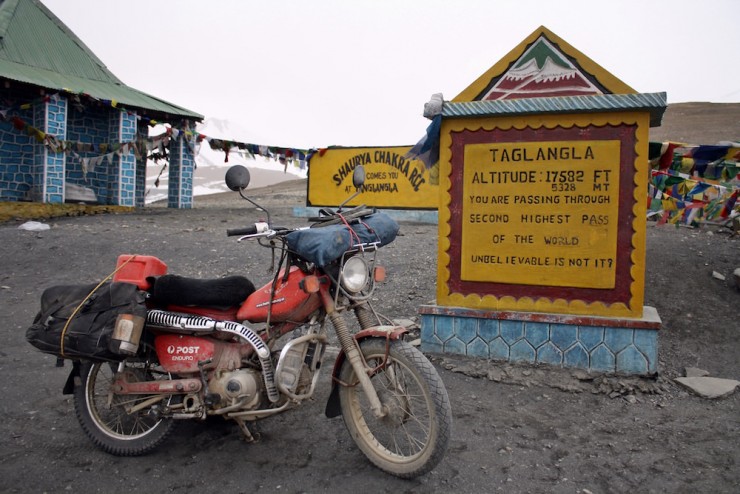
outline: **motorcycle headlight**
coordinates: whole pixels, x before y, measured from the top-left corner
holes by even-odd
[[[369,278],[369,270],[368,265],[364,258],[356,256],[348,259],[342,268],[341,283],[344,289],[351,293],[357,293],[362,291],[367,285]]]

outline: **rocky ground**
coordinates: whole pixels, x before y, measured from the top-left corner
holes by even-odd
[[[49,213],[0,207],[0,314],[5,322],[0,357],[3,380],[0,404],[0,492],[349,492],[513,492],[542,493],[703,492],[732,493],[740,491],[740,392],[714,400],[700,398],[676,382],[689,370],[727,379],[740,379],[739,294],[731,273],[740,266],[740,238],[727,229],[714,226],[692,229],[647,224],[646,304],[656,307],[664,325],[659,338],[659,375],[649,378],[588,374],[584,372],[429,354],[447,387],[453,407],[454,431],[448,455],[432,473],[410,482],[387,476],[369,465],[350,440],[340,419],[328,420],[323,415],[329,380],[324,375],[314,403],[258,424],[264,441],[250,446],[241,441],[234,425],[220,420],[182,424],[175,435],[153,454],[138,458],[114,458],[94,448],[78,427],[70,398],[60,393],[69,368],[54,368],[54,358],[41,354],[25,342],[25,331],[37,310],[41,290],[55,284],[97,281],[111,272],[119,253],[153,254],[168,262],[171,273],[212,278],[246,271],[257,280],[267,280],[268,253],[225,237],[224,229],[244,225],[263,215],[231,193],[196,198],[194,210],[174,211],[157,204],[129,215],[112,208],[95,217],[76,210]],[[433,302],[436,282],[436,225],[401,223],[401,235],[383,252],[390,277],[378,294],[377,307],[390,316],[415,322],[418,305]],[[683,103],[669,105],[660,128],[651,129],[650,140],[707,144],[736,139],[739,104]],[[292,206],[305,204],[305,181],[299,180],[253,191],[287,227],[305,222],[291,216]],[[36,233],[16,228],[28,219],[42,219],[52,229]]]
[[[354,446],[340,419],[327,420],[322,413],[328,393],[328,378],[324,375],[314,403],[259,423],[263,441],[252,446],[241,441],[235,425],[219,420],[182,424],[178,433],[152,454],[137,458],[114,458],[92,447],[77,424],[70,398],[60,393],[69,368],[54,368],[54,358],[39,353],[25,341],[25,331],[37,310],[42,289],[60,283],[97,281],[111,272],[120,253],[152,254],[167,262],[172,273],[210,278],[246,272],[255,279],[266,281],[269,256],[263,249],[225,237],[225,229],[246,225],[264,215],[234,195],[199,197],[193,210],[171,210],[158,205],[130,214],[112,214],[45,220],[52,228],[36,233],[17,229],[22,220],[0,224],[0,315],[4,323],[0,368],[3,374],[0,432],[0,490],[4,492],[440,492],[615,493],[620,492],[739,492],[740,484],[740,392],[715,400],[702,399],[676,383],[687,367],[701,368],[714,377],[740,379],[739,292],[732,279],[732,271],[740,266],[740,238],[720,227],[693,229],[648,225],[647,241],[646,305],[656,307],[664,325],[659,338],[660,375],[650,378],[598,375],[577,371],[430,354],[448,389],[454,414],[454,431],[447,456],[432,473],[412,481],[397,480],[374,469]],[[418,306],[435,300],[437,225],[401,223],[401,235],[383,251],[389,279],[377,294],[377,309],[391,317],[415,320]],[[292,205],[302,205],[306,183],[298,180],[252,193],[271,210],[274,221],[288,226],[304,224],[304,219],[291,217]]]

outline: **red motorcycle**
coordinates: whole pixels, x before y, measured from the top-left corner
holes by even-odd
[[[331,375],[331,393],[325,410],[328,417],[341,415],[352,438],[371,462],[384,471],[403,478],[412,478],[430,471],[445,455],[451,430],[451,411],[447,393],[438,373],[424,355],[404,340],[405,328],[397,326],[374,310],[370,302],[377,284],[385,279],[385,270],[377,261],[379,248],[394,240],[399,226],[385,214],[362,206],[344,210],[322,210],[310,227],[289,229],[273,226],[268,212],[244,194],[250,178],[248,170],[239,164],[227,170],[226,185],[267,214],[267,219],[247,228],[228,230],[227,234],[268,247],[278,261],[273,278],[258,290],[247,277],[237,276],[211,280],[191,279],[167,274],[166,264],[150,256],[121,256],[112,282],[83,287],[53,287],[42,295],[42,309],[26,336],[38,348],[75,362],[64,392],[73,393],[77,419],[94,444],[110,454],[125,456],[145,454],[159,445],[171,432],[177,420],[219,416],[236,422],[247,441],[257,440],[247,424],[292,409],[314,396],[332,324],[339,350]],[[358,165],[352,181],[359,192],[364,180],[364,170]],[[360,328],[353,335],[348,314],[353,314]]]

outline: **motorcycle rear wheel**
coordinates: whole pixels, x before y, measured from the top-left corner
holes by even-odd
[[[123,395],[113,393],[112,387],[118,364],[98,363],[84,363],[80,371],[81,383],[75,387],[74,400],[76,415],[83,430],[96,446],[108,453],[119,456],[136,456],[146,454],[158,446],[174,430],[175,420],[159,418],[152,412],[152,407],[147,407],[137,412],[128,413],[126,408],[151,398],[155,395]],[[128,367],[139,380],[154,380],[158,377],[147,367]]]
[[[351,386],[341,386],[339,392],[341,410],[345,424],[352,438],[371,462],[384,471],[402,478],[413,478],[428,472],[438,464],[445,454],[451,432],[452,417],[448,395],[438,374],[426,357],[414,347],[403,341],[391,341],[386,365],[382,366],[386,353],[386,339],[370,339],[361,342],[360,347],[368,366],[378,368],[371,376],[371,380],[387,413],[380,419],[376,418],[348,360],[344,362],[340,374],[341,381]]]

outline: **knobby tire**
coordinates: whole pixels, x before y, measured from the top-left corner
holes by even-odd
[[[76,416],[83,430],[96,446],[108,453],[119,456],[136,456],[145,454],[156,448],[174,429],[175,424],[173,420],[159,418],[148,413],[148,408],[130,414],[126,412],[126,406],[139,402],[151,397],[151,395],[128,395],[110,394],[116,364],[100,363],[86,363],[81,366],[80,374],[81,382],[75,387],[74,400]],[[148,368],[137,368],[136,372],[141,380],[155,380]]]
[[[387,415],[379,419],[375,417],[347,359],[340,372],[340,380],[351,386],[340,386],[340,404],[344,421],[351,436],[370,461],[382,470],[402,478],[413,478],[428,472],[436,466],[445,454],[451,433],[452,415],[448,396],[441,379],[432,365],[422,353],[408,343],[399,340],[390,342],[387,365],[378,369],[370,377],[383,405],[388,411]],[[372,367],[382,366],[386,350],[386,340],[377,338],[362,341],[360,347],[366,361]]]

